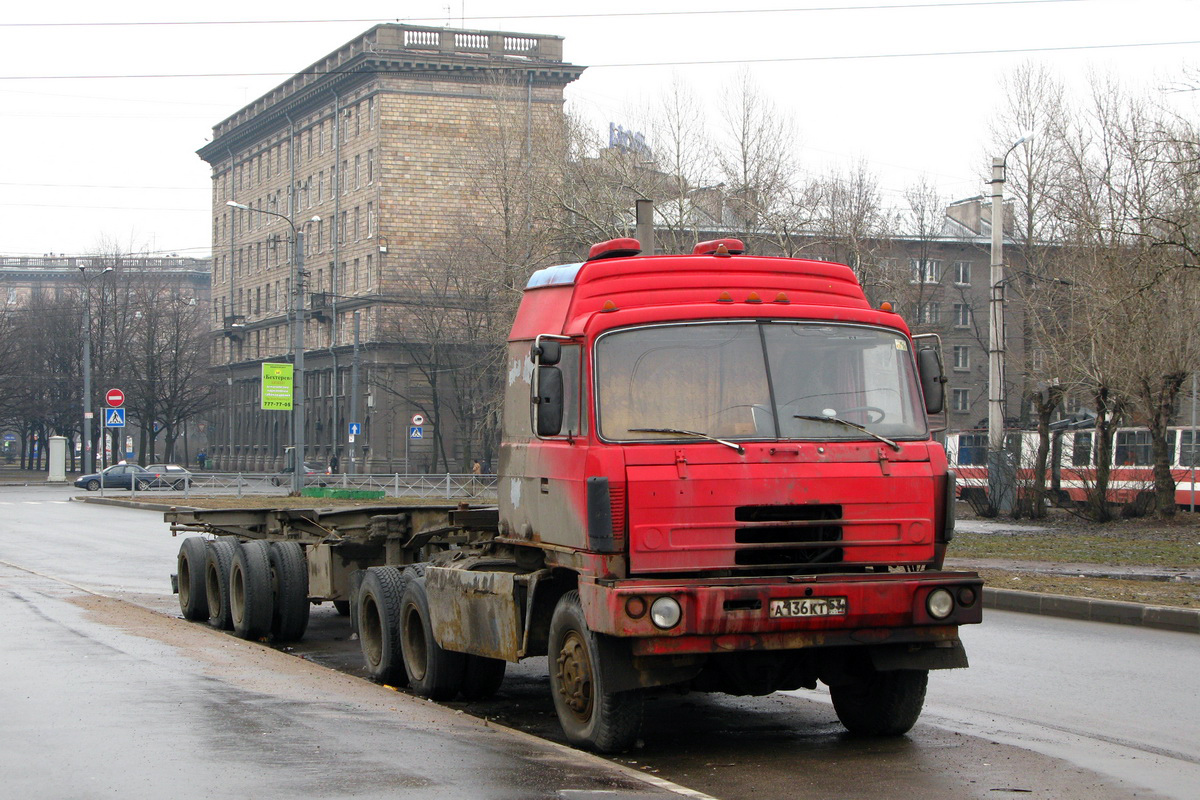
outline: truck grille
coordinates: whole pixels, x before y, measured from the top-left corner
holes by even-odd
[[[735,522],[759,523],[735,528],[735,544],[740,545],[735,554],[735,564],[741,566],[756,566],[840,563],[843,559],[841,520],[843,508],[838,504],[821,505],[742,506],[735,509]]]

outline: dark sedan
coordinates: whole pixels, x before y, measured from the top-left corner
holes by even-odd
[[[138,465],[119,464],[108,467],[99,473],[87,474],[81,476],[75,480],[74,485],[89,491],[95,491],[101,488],[126,489],[131,489],[135,487],[139,490],[149,489],[154,484],[155,478],[144,468]]]
[[[305,474],[303,483],[307,486],[326,486],[328,481],[325,472],[315,465],[304,464]],[[276,486],[290,486],[292,482],[292,466],[284,468],[270,478],[272,484]]]

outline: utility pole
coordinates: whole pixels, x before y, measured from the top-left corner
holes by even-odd
[[[351,376],[351,398],[349,418],[352,423],[359,422],[359,375],[360,353],[360,311],[355,311],[353,315],[353,327],[354,337]],[[356,443],[352,440],[349,444],[349,456],[350,474],[357,474],[356,459]]]
[[[305,349],[304,268],[304,234],[293,225],[294,255],[294,268],[295,274],[293,283],[294,299],[293,330],[294,340],[293,391],[293,458],[292,493],[297,496],[301,495],[305,476],[305,385],[304,362]]]
[[[1004,218],[1003,199],[1007,158],[1017,146],[1033,138],[1033,132],[1024,134],[1013,143],[1002,157],[994,158],[992,162],[991,194],[992,210],[989,318],[988,447],[989,504],[999,513],[1012,513],[1015,497],[1015,465],[1005,452],[1004,431],[1005,403],[1005,337],[1004,322],[1005,282],[1003,255]]]
[[[91,332],[90,293],[86,278],[85,267],[80,267],[84,296],[84,306],[83,349],[82,353],[83,365],[82,409],[83,413],[83,437],[81,445],[82,472],[86,474],[95,472],[95,462],[92,441],[91,369],[90,330]]]

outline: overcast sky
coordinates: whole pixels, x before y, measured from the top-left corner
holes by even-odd
[[[1023,60],[1043,62],[1081,90],[1089,71],[1112,72],[1156,98],[1190,109],[1198,93],[1163,91],[1177,85],[1185,69],[1200,66],[1200,7],[1195,0],[966,0],[959,2],[907,0],[611,0],[600,4],[534,0],[433,0],[429,2],[320,2],[171,4],[138,0],[108,4],[63,0],[51,5],[8,6],[0,22],[0,115],[4,126],[0,184],[0,255],[83,254],[116,247],[205,257],[210,251],[209,172],[194,152],[206,142],[214,124],[377,22],[397,22],[563,35],[566,60],[590,67],[568,90],[568,105],[602,129],[611,121],[631,125],[636,111],[676,77],[718,106],[722,90],[741,69],[748,69],[765,95],[794,116],[799,132],[798,159],[812,173],[865,159],[878,176],[885,201],[898,203],[906,186],[927,174],[950,200],[977,194],[989,163],[989,122],[1000,100],[997,79]],[[117,22],[228,23],[241,20],[270,21],[259,24],[110,25]],[[1044,52],[963,53],[967,51],[1016,51],[1055,47]]]

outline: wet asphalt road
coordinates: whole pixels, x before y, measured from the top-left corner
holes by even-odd
[[[887,741],[858,740],[844,735],[823,692],[797,692],[754,698],[665,694],[651,699],[642,747],[616,761],[721,798],[806,797],[1037,797],[1054,798],[1195,797],[1200,783],[1200,649],[1193,635],[992,612],[984,625],[963,629],[974,668],[933,674],[924,717],[909,737]],[[178,545],[156,513],[64,503],[68,490],[0,488],[0,559],[57,579],[49,583],[65,592],[62,579],[174,615],[178,606],[164,591]],[[471,706],[469,712],[556,741],[561,739],[550,703],[544,658],[515,666],[496,700]],[[344,620],[318,608],[309,636],[292,654],[359,676],[357,644],[349,639]],[[307,700],[282,706],[279,719],[334,714],[338,705]],[[491,758],[453,737],[457,763],[485,763]],[[403,763],[399,746],[394,760],[361,742],[354,753],[377,764]],[[530,794],[502,794],[512,786],[502,779],[491,796],[555,796],[548,785],[528,787]],[[0,570],[0,606],[22,608],[7,589],[16,578]],[[210,673],[204,681],[180,677],[174,693],[202,692],[214,679]],[[281,727],[301,754],[310,735],[306,725]],[[193,751],[191,770],[210,771],[218,753]],[[292,754],[288,763],[312,780],[315,773],[309,756]],[[31,634],[7,629],[18,614],[0,614],[0,638]],[[231,638],[179,621],[184,628],[210,642]],[[0,673],[26,675],[20,664],[0,655]],[[356,713],[346,714],[345,727],[375,731]],[[221,714],[211,714],[200,723],[205,731],[220,731]],[[422,796],[423,788],[398,779],[404,796]],[[27,674],[29,692],[50,675]],[[121,702],[136,708],[145,694],[134,692]],[[244,718],[253,724],[259,706],[251,701]],[[446,747],[434,739],[428,751],[440,755]],[[163,752],[187,749],[168,739]],[[371,770],[353,757],[351,770]],[[232,639],[224,647],[253,647]],[[449,703],[449,709],[466,710],[465,704]],[[1,754],[0,774],[9,774]],[[12,729],[0,718],[0,732]]]

